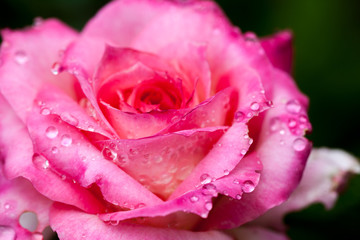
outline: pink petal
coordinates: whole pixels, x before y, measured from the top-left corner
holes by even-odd
[[[174,190],[191,172],[198,163],[210,150],[213,146],[223,134],[227,127],[213,127],[211,128],[206,128],[187,130],[172,133],[163,135],[157,135],[145,138],[132,140],[116,140],[102,141],[101,147],[104,153],[108,153],[106,157],[109,160],[114,162],[131,176],[146,187],[152,192],[166,200]]]
[[[40,235],[44,228],[49,225],[49,212],[52,201],[39,194],[33,187],[30,182],[23,178],[18,178],[11,180],[6,179],[3,175],[2,170],[2,166],[0,166],[0,197],[1,201],[0,206],[0,236],[3,239],[13,239],[15,238],[14,234],[16,233],[17,238],[26,239],[31,239],[32,234],[36,235]],[[24,221],[25,215],[30,213],[34,217]]]
[[[85,131],[98,133],[108,138],[114,137],[101,126],[100,126],[96,120],[88,115],[83,108],[80,107],[78,103],[62,92],[55,88],[51,86],[47,86],[40,89],[39,93],[36,98],[40,104],[40,113],[44,115],[53,114],[59,116],[61,120],[81,130]]]
[[[18,118],[0,94],[0,113],[2,117],[0,123],[0,141],[5,162],[4,168],[4,172],[7,177],[11,179],[21,176],[30,180],[36,189],[45,196],[52,200],[70,204],[90,212],[96,212],[101,211],[102,207],[94,197],[86,190],[66,181],[62,181],[60,177],[47,169],[46,168],[46,159],[40,158],[35,154],[34,156],[33,145],[28,132],[22,121]],[[38,160],[43,160],[43,162],[39,162]]]
[[[272,209],[258,219],[256,219],[253,223],[258,225],[275,228],[281,230],[286,230],[282,220],[287,213],[305,208],[311,204],[318,202],[323,203],[327,209],[332,208],[338,196],[338,193],[346,182],[349,174],[354,173],[360,174],[360,165],[356,158],[341,150],[322,148],[317,149],[313,149],[311,153],[301,181],[299,185],[286,202]]]
[[[51,73],[52,65],[58,60],[60,51],[64,49],[73,39],[77,37],[76,33],[60,22],[54,19],[50,19],[42,22],[41,24],[24,30],[18,31],[2,30],[3,40],[1,51],[1,56],[2,66],[0,70],[0,90],[2,94],[22,120],[25,121],[26,115],[31,108],[33,101],[36,96],[38,89],[42,87],[44,83],[50,83],[56,85],[64,91],[70,96],[75,97],[74,88],[74,79],[68,74],[61,74],[57,76]]]
[[[263,170],[261,176],[261,180],[254,192],[244,196],[241,201],[236,202],[225,199],[218,203],[217,206],[208,218],[207,227],[233,228],[254,219],[269,209],[280,204],[286,200],[297,186],[301,178],[306,161],[312,145],[302,136],[310,127],[306,117],[306,110],[307,104],[306,99],[297,89],[295,85],[289,77],[280,71],[274,71],[273,88],[269,95],[270,95],[275,107],[265,112],[259,137],[255,141],[254,151],[257,153],[263,165]],[[294,131],[293,125],[289,125],[289,119],[294,119],[297,124]]]
[[[256,158],[254,154],[244,158],[237,167],[229,174],[227,173],[225,177],[215,180],[211,179],[209,175],[202,179],[202,183],[195,187],[196,189],[189,191],[178,197],[167,201],[162,204],[148,207],[146,206],[130,211],[123,211],[105,214],[101,214],[99,217],[105,221],[112,221],[116,223],[130,218],[167,216],[168,221],[164,221],[162,226],[166,225],[169,221],[170,217],[169,214],[180,212],[193,213],[205,218],[213,207],[212,198],[216,197],[219,193],[235,198],[239,200],[242,197],[243,193],[249,193],[253,191],[258,183],[260,174],[261,166],[257,158]],[[187,219],[183,219],[181,215],[176,215],[171,218],[178,217],[179,219],[175,220],[180,226],[189,221],[189,215]],[[149,219],[149,223],[153,223],[154,219]]]
[[[235,237],[235,238],[240,240],[244,239],[249,240],[265,240],[263,239],[270,240],[286,240],[290,239],[283,233],[280,233],[272,231],[268,229],[259,227],[254,227],[250,226],[252,227],[242,227],[231,230],[230,229],[230,234]]]
[[[276,34],[270,37],[261,40],[261,44],[264,49],[266,54],[270,60],[273,66],[286,72],[291,74],[292,70],[293,60],[292,34],[290,31],[289,31],[284,31]]]
[[[94,183],[99,186],[104,198],[109,202],[118,205],[124,206],[128,204],[133,206],[144,202],[149,206],[162,201],[159,199],[116,166],[116,165],[104,159],[100,151],[93,146],[78,129],[60,120],[57,116],[51,115],[41,115],[39,107],[35,107],[31,118],[28,119],[28,128],[32,139],[35,152],[46,158],[49,163],[49,170],[58,174],[59,178],[66,178],[69,183],[73,181],[79,183],[80,187],[89,187]]]
[[[169,228],[157,228],[129,223],[121,223],[116,226],[109,225],[100,220],[96,215],[92,215],[81,212],[73,208],[64,205],[56,204],[52,210],[51,219],[51,225],[58,234],[60,239],[65,240],[86,238],[90,237],[94,239],[113,240],[124,239],[128,240],[137,239],[172,239],[176,240],[185,239],[194,239],[199,240],[204,239],[229,240],[232,238],[225,234],[217,231],[199,232],[194,232],[183,230],[177,230]]]

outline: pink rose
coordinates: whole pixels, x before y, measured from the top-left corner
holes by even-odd
[[[281,32],[270,38],[259,40],[254,33],[243,33],[232,25],[213,1],[195,1],[122,0],[109,3],[78,33],[54,19],[38,21],[30,28],[16,31],[4,30],[1,50],[0,87],[0,145],[3,158],[0,190],[8,189],[1,203],[6,209],[0,220],[6,234],[30,239],[33,234],[38,234],[49,223],[62,239],[231,239],[229,234],[238,237],[254,234],[260,237],[280,237],[265,230],[243,229],[226,234],[219,230],[234,228],[257,218],[271,208],[285,201],[299,184],[311,147],[304,135],[311,127],[306,114],[308,100],[297,88],[290,75],[292,54],[290,32]],[[29,222],[18,222],[24,211],[34,212],[37,226],[29,228]],[[26,189],[27,193],[16,189]]]

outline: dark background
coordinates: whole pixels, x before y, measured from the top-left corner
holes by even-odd
[[[252,31],[263,37],[283,29],[291,29],[295,36],[295,61],[294,76],[301,90],[309,96],[311,101],[309,113],[313,128],[313,132],[309,137],[316,147],[325,146],[344,149],[359,157],[360,153],[360,55],[360,0],[258,0],[254,1],[230,0],[218,0],[218,2],[233,23],[241,28],[243,32]],[[320,204],[316,204],[300,212],[289,214],[285,220],[290,227],[288,233],[292,239],[349,239],[353,236],[359,236],[360,194],[360,176],[352,177],[348,187],[338,201],[334,209],[327,211]],[[0,0],[0,27],[20,28],[32,24],[34,18],[40,16],[44,18],[55,17],[60,19],[69,25],[79,30],[83,27],[87,20],[91,18],[101,6],[105,5],[109,1],[99,0]]]

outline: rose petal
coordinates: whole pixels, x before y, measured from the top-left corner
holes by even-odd
[[[93,212],[101,211],[102,207],[99,203],[87,190],[80,188],[76,185],[61,180],[58,175],[46,170],[46,159],[38,159],[33,150],[33,144],[29,136],[27,129],[19,118],[15,114],[2,96],[0,94],[0,113],[2,117],[0,120],[0,143],[2,147],[2,153],[5,161],[4,170],[5,175],[10,179],[11,179],[21,176],[30,180],[36,189],[45,196],[52,200],[70,204],[86,211]],[[38,160],[43,160],[43,162],[36,161]]]
[[[97,149],[86,139],[84,135],[75,128],[60,120],[57,116],[51,115],[41,115],[38,108],[35,106],[32,116],[28,121],[28,127],[30,135],[32,139],[35,152],[46,158],[49,162],[49,169],[57,173],[60,177],[64,176],[69,181],[73,180],[78,183],[83,187],[88,187],[94,183],[99,186],[104,197],[107,201],[116,205],[124,206],[128,204],[133,206],[144,202],[149,206],[162,201],[113,164],[105,160],[98,149]],[[55,153],[53,148],[57,148]],[[118,190],[113,190],[115,186]]]
[[[255,191],[250,194],[245,195],[241,201],[237,202],[232,202],[225,199],[221,201],[210,215],[206,224],[206,228],[220,227],[223,228],[233,228],[254,219],[269,209],[280,204],[286,200],[298,184],[301,178],[306,161],[312,145],[302,136],[310,126],[307,121],[299,131],[293,131],[288,124],[288,118],[295,118],[297,122],[301,122],[306,113],[305,109],[307,106],[306,98],[298,91],[295,85],[289,77],[280,71],[275,71],[274,80],[274,87],[269,94],[274,103],[274,108],[268,110],[265,114],[259,138],[255,142],[254,150],[258,155],[264,167],[261,176],[261,180]]]
[[[176,230],[168,228],[156,228],[128,223],[121,223],[116,226],[106,224],[95,215],[90,215],[79,211],[73,208],[63,205],[55,204],[51,216],[51,225],[55,231],[59,233],[59,238],[65,240],[86,238],[89,237],[97,239],[109,240],[120,239],[175,239],[203,239],[230,240],[231,238],[225,234],[217,231],[199,232],[194,232],[182,230]]]
[[[154,217],[165,216],[166,221],[157,222],[157,225],[163,227],[169,222],[171,218],[169,215],[178,212],[194,213],[204,218],[206,218],[209,212],[213,208],[212,198],[216,197],[219,193],[235,198],[239,200],[242,197],[243,193],[248,193],[253,191],[258,183],[261,169],[261,165],[254,154],[243,159],[234,171],[222,178],[215,180],[212,179],[208,176],[204,177],[203,182],[193,190],[189,191],[178,197],[167,201],[159,205],[147,206],[130,211],[123,211],[105,214],[101,214],[99,217],[105,221],[113,221],[117,223],[127,219],[143,217]],[[188,222],[192,217],[188,216],[184,220],[182,215],[171,216],[173,217],[180,227]],[[153,223],[155,219],[150,218],[148,223]]]
[[[57,86],[67,93],[70,97],[75,97],[74,88],[74,79],[68,74],[60,74],[58,77],[51,73],[52,65],[59,59],[59,51],[64,48],[77,36],[75,32],[60,22],[54,19],[50,19],[45,21],[41,24],[25,30],[18,31],[2,30],[3,40],[1,54],[2,67],[0,69],[0,90],[2,94],[22,120],[25,121],[26,115],[30,111],[33,101],[36,96],[38,89],[42,87],[44,83],[50,83]]]
[[[338,196],[338,192],[346,182],[348,175],[352,173],[360,173],[360,165],[356,158],[341,150],[322,148],[317,149],[313,149],[311,153],[305,169],[303,177],[299,185],[286,202],[270,210],[264,215],[254,221],[253,224],[269,227],[281,230],[285,230],[285,226],[283,222],[284,217],[287,213],[305,208],[309,205],[318,202],[323,203],[327,209],[332,208]]]
[[[254,227],[250,226],[252,227],[243,227],[237,228],[233,230],[230,230],[229,233],[237,239],[256,240],[265,240],[263,239],[270,240],[288,240],[288,237],[283,233],[279,233],[272,231],[271,230],[259,227]]]
[[[52,201],[39,194],[33,187],[30,182],[22,178],[18,178],[11,180],[6,179],[3,175],[2,170],[2,166],[0,166],[0,222],[1,228],[6,226],[10,229],[1,229],[0,233],[6,232],[6,235],[0,235],[4,239],[14,239],[9,237],[15,232],[17,237],[23,239],[30,239],[33,232],[42,232],[45,227],[49,225],[49,212]],[[35,218],[28,221],[20,220],[23,214],[28,212],[29,213],[33,213]],[[10,238],[5,238],[6,236]]]
[[[47,86],[40,89],[36,99],[41,102],[40,107],[40,113],[44,115],[53,114],[58,116],[65,122],[81,130],[85,131],[98,133],[104,136],[109,138],[114,137],[109,133],[92,118],[87,115],[84,109],[83,109],[72,99],[68,96],[62,92],[55,88],[50,86]]]
[[[289,31],[284,31],[276,34],[267,38],[261,39],[261,44],[264,49],[266,54],[270,60],[273,65],[277,68],[282,70],[290,74],[291,74],[292,70],[293,60],[292,34],[290,31]]]
[[[114,140],[102,141],[100,146],[103,150],[103,153],[108,152],[106,158],[114,162],[135,179],[144,185],[152,192],[166,200],[174,190],[191,172],[196,165],[208,152],[223,134],[227,127],[213,127],[211,128],[206,128],[187,130],[177,132],[163,135],[157,135],[141,139],[131,140]]]

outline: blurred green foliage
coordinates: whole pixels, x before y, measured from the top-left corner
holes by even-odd
[[[300,88],[310,99],[310,119],[313,125],[313,133],[308,137],[314,142],[314,146],[325,146],[344,149],[360,157],[360,80],[359,76],[360,66],[360,0],[258,0],[254,1],[216,0],[233,23],[241,28],[243,32],[252,31],[263,37],[283,29],[291,29],[295,37],[295,59],[294,76]],[[360,177],[354,177],[350,183],[349,187],[340,198],[333,210],[327,211],[320,205],[314,205],[302,212],[290,214],[285,218],[290,227],[289,233],[292,239],[350,239],[351,235],[358,236],[360,205]],[[33,19],[38,16],[45,18],[55,17],[60,19],[76,29],[81,30],[87,20],[91,18],[101,6],[107,4],[107,0],[11,0],[1,0],[0,7],[0,27],[19,28],[32,24]]]

